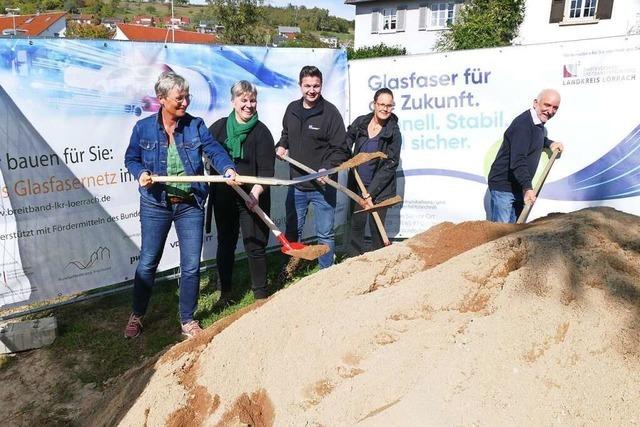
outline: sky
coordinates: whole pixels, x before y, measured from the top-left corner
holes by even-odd
[[[330,10],[330,15],[344,18],[350,20],[355,20],[355,5],[345,5],[343,0],[315,0],[311,6],[307,0],[307,2],[300,0],[264,0],[264,4],[279,7],[287,6],[290,4],[297,6],[303,5],[310,8],[316,7]],[[191,0],[191,3],[196,4],[204,4],[206,0]]]

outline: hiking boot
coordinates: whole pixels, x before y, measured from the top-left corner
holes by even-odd
[[[139,316],[133,313],[131,313],[128,321],[124,331],[124,338],[135,338],[139,336],[142,331],[142,316]]]
[[[186,336],[188,338],[192,338],[196,336],[202,332],[203,331],[201,327],[199,325],[198,321],[194,320],[192,320],[184,324],[182,324],[181,331],[182,329],[182,334]]]

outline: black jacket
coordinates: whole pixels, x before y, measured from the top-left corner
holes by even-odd
[[[367,190],[371,196],[374,204],[390,198],[396,195],[396,171],[399,164],[402,139],[397,116],[393,113],[378,135],[379,143],[379,150],[388,156],[386,159],[379,159],[375,160],[376,166],[372,180]],[[369,139],[367,127],[373,117],[373,113],[357,117],[347,130],[347,141],[349,146],[353,146],[353,155],[358,154],[363,144]],[[348,187],[360,194],[360,192],[352,172],[350,172]]]
[[[274,165],[275,161],[274,140],[270,131],[261,121],[259,121],[249,133],[243,144],[243,158],[234,160],[237,173],[241,175],[268,177],[274,177]],[[226,124],[228,118],[225,117],[218,120],[209,127],[209,132],[222,146],[227,137]],[[209,197],[207,203],[206,230],[209,233],[211,229],[211,221],[213,197],[211,195],[215,185],[227,185],[225,184],[212,184],[209,188]],[[270,206],[270,186],[264,185],[264,190],[260,197],[260,205]],[[251,190],[252,185],[243,185],[242,188],[248,192]],[[209,172],[213,174],[218,173],[210,168]]]
[[[548,148],[552,142],[546,136],[546,132],[543,125],[535,125],[529,109],[524,112],[516,117],[504,133],[503,141],[489,172],[488,183],[490,189],[521,195],[523,190],[532,189],[532,180],[536,172],[543,148]]]
[[[323,168],[328,169],[339,165],[350,158],[350,152],[345,139],[345,130],[342,116],[334,105],[320,97],[314,114],[304,120],[302,99],[291,102],[288,106],[283,117],[283,124],[282,135],[277,145],[289,150],[289,156],[315,170]],[[297,189],[307,191],[319,189],[319,185],[314,181],[296,184]],[[292,179],[300,176],[307,175],[307,173],[291,165],[289,174]]]

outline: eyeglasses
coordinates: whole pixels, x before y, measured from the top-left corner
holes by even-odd
[[[171,98],[167,97],[167,99],[169,99],[173,101],[178,105],[181,105],[185,103],[190,104],[192,99],[192,97],[191,95],[187,95],[185,96],[181,96],[177,98]]]
[[[376,107],[377,106],[381,109],[390,111],[394,110],[395,106],[395,104],[388,104],[376,103]]]

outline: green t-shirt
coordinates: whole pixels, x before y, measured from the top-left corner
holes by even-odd
[[[181,160],[173,139],[171,136],[171,142],[169,145],[167,155],[167,174],[170,176],[180,176],[185,175],[184,165]],[[173,196],[179,196],[186,197],[190,195],[191,191],[191,183],[167,183],[166,187],[167,189],[167,194]]]

